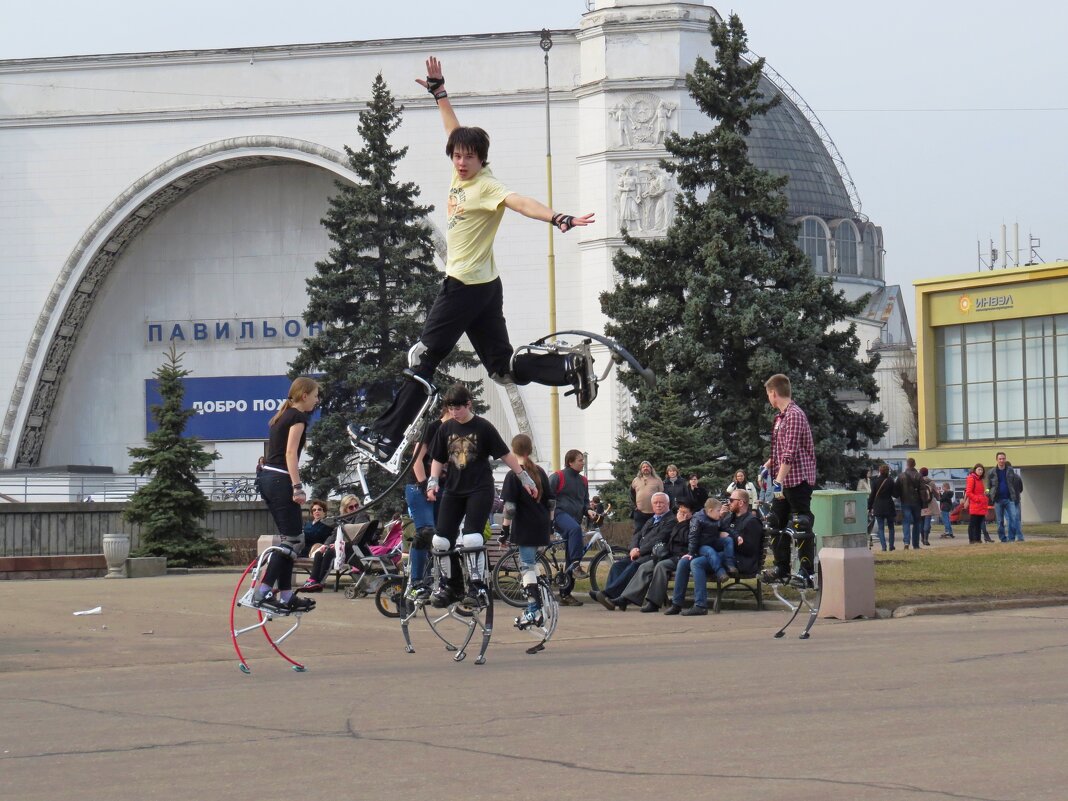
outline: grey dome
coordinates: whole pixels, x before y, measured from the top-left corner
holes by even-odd
[[[855,218],[859,215],[854,209],[842,178],[823,142],[799,108],[766,77],[762,77],[760,87],[765,96],[780,95],[781,103],[764,116],[755,117],[751,122],[751,134],[747,137],[750,159],[754,165],[778,175],[787,175],[790,180],[786,189],[790,218],[812,215],[826,219]]]

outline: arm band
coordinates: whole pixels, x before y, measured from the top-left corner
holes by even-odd
[[[526,488],[532,488],[536,489],[537,486],[535,482],[527,472],[524,470],[517,475],[522,485]]]
[[[427,481],[427,491],[437,491],[439,488],[439,477],[430,476]]]
[[[504,503],[504,514],[506,519],[510,520],[514,519],[516,512],[516,504],[510,501]]]

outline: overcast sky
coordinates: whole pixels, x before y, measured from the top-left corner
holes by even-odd
[[[1063,38],[1068,26],[1068,6],[1043,0],[1019,0],[1015,2],[902,0],[892,3],[859,3],[854,0],[734,0],[733,5],[710,3],[724,16],[737,11],[749,34],[750,46],[793,85],[820,117],[848,165],[863,204],[863,212],[885,230],[887,282],[901,284],[914,329],[913,280],[977,269],[977,239],[986,258],[991,237],[999,248],[1002,223],[1019,226],[1023,263],[1028,262],[1028,234],[1040,238],[1039,260],[1068,259],[1068,147],[1068,85]],[[552,0],[449,3],[412,0],[399,4],[325,0],[296,5],[278,0],[191,0],[163,7],[149,2],[67,0],[9,5],[0,28],[0,59],[163,50],[214,48],[577,27],[586,0]]]

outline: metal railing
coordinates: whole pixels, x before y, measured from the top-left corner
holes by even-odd
[[[0,503],[63,503],[86,502],[125,502],[137,490],[151,480],[150,476],[62,473],[31,473],[33,474],[0,476]],[[200,488],[209,499],[217,501],[257,501],[260,497],[255,487],[253,477],[233,474],[202,473],[198,475]]]

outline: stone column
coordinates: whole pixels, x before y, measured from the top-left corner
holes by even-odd
[[[697,55],[712,57],[707,25],[716,10],[702,5],[644,0],[597,0],[594,10],[584,15],[577,38],[580,45],[580,79],[578,87],[580,208],[598,210],[598,225],[579,229],[584,297],[595,297],[615,284],[612,256],[623,246],[621,227],[633,236],[654,237],[664,235],[673,210],[674,183],[658,162],[668,155],[662,143],[671,131],[686,133],[709,126],[707,118],[694,108],[685,88],[685,75],[692,70]],[[613,378],[601,386],[602,397],[611,403],[612,413],[587,426],[590,451],[610,453],[629,415],[631,397]],[[603,330],[605,320],[598,307],[582,324],[591,331]],[[601,465],[590,465],[593,472]]]

